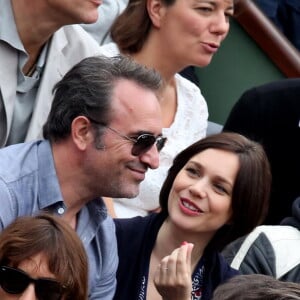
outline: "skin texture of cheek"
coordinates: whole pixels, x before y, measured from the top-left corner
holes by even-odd
[[[0,299],[4,300],[8,300],[13,299],[15,298],[8,298],[7,294],[3,291],[1,287],[0,288]]]
[[[201,20],[199,20],[199,16],[196,18],[193,14],[189,14],[184,16],[178,16],[178,22],[172,26],[172,30],[167,33],[166,40],[168,45],[171,45],[172,51],[174,56],[178,62],[182,62],[183,66],[191,65],[195,65],[201,67],[207,66],[210,63],[214,53],[207,53],[202,43],[216,41],[216,38],[211,35]],[[169,32],[173,32],[171,36]],[[171,51],[169,46],[168,51]]]
[[[185,30],[188,33],[195,37],[201,37],[203,33],[204,33],[208,26],[207,25],[199,16],[194,14],[195,13],[189,13],[182,17],[182,26]]]
[[[185,38],[189,36],[192,37],[201,38],[205,30],[205,24],[203,24],[202,20],[199,19],[199,16],[196,16],[192,13],[187,13],[189,14],[175,16],[173,20],[180,20],[180,24],[179,21],[178,22],[178,31],[181,31],[182,37],[186,36],[185,37]]]

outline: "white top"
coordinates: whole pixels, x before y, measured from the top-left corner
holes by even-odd
[[[177,93],[177,109],[174,121],[169,128],[163,128],[163,135],[167,137],[167,141],[160,153],[160,164],[159,168],[154,170],[150,169],[147,171],[145,180],[140,185],[140,193],[136,198],[130,199],[125,198],[114,199],[114,207],[117,217],[122,218],[132,217],[137,215],[144,216],[149,212],[159,207],[159,195],[160,189],[166,177],[167,172],[173,161],[173,158],[181,151],[194,142],[206,136],[208,113],[207,104],[198,87],[190,81],[186,79],[179,74],[175,74]],[[110,56],[114,56],[119,54],[119,49],[115,43],[110,43],[100,47],[100,51],[103,55]]]

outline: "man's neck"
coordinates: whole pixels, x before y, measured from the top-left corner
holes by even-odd
[[[93,199],[93,196],[90,192],[86,187],[85,183],[85,176],[82,172],[80,165],[80,158],[73,147],[71,140],[63,140],[65,141],[58,142],[51,145],[56,173],[62,196],[65,204],[67,208],[67,211],[65,215],[69,223],[74,225],[75,220],[78,213],[87,203]]]
[[[15,21],[19,36],[26,51],[29,54],[31,63],[36,61],[42,48],[51,38],[55,31],[59,29],[59,26],[54,23],[47,20],[45,16],[42,11],[42,7],[37,7],[37,1],[19,0],[11,0],[12,8],[14,15]]]

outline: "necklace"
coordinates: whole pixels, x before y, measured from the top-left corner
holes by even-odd
[[[33,75],[36,69],[36,64],[35,62],[25,74],[25,76],[30,77]]]

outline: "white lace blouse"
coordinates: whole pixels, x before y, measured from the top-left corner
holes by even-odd
[[[160,189],[166,177],[167,172],[173,161],[173,158],[181,151],[194,142],[206,136],[208,113],[207,104],[198,87],[190,81],[186,79],[179,74],[175,74],[177,93],[177,109],[174,121],[169,128],[163,128],[163,135],[168,138],[164,147],[160,153],[160,164],[159,168],[154,170],[150,169],[147,171],[145,179],[140,185],[140,193],[136,198],[130,199],[124,198],[114,199],[114,207],[117,217],[122,218],[126,218],[140,215],[145,216],[150,211],[157,209],[159,206],[159,195]],[[111,56],[120,54],[116,44],[111,43],[101,47],[104,55]]]

